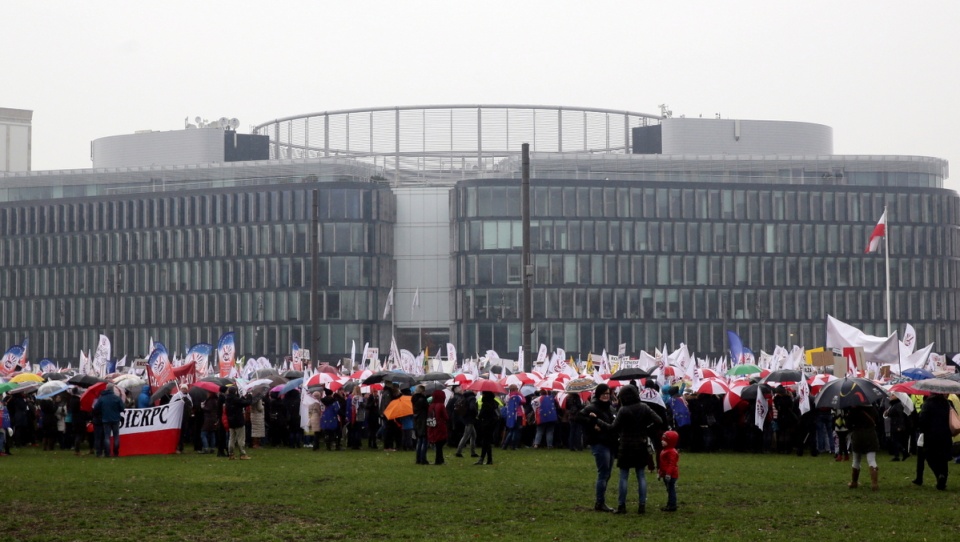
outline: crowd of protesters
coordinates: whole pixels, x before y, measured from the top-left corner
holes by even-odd
[[[233,386],[223,386],[218,393],[182,394],[186,402],[179,452],[184,450],[246,460],[248,448],[279,447],[332,451],[370,449],[415,451],[415,464],[429,464],[427,450],[435,450],[434,464],[444,464],[443,447],[451,447],[458,458],[467,453],[480,464],[492,464],[494,448],[514,450],[519,448],[583,450],[595,443],[581,414],[591,394],[565,394],[536,390],[525,395],[514,385],[504,394],[477,394],[454,386],[451,398],[441,389],[428,394],[422,386],[411,389],[392,384],[383,390],[366,392],[366,387],[311,392],[311,406],[303,413],[299,388],[282,395],[272,392],[260,397],[241,396]],[[876,487],[876,450],[888,449],[891,461],[901,461],[919,453],[916,484],[923,484],[923,462],[929,463],[939,489],[946,485],[947,464],[956,454],[949,435],[942,430],[950,405],[943,395],[912,396],[916,403],[909,409],[894,394],[865,411],[852,412],[818,408],[801,409],[794,392],[781,386],[762,398],[768,405],[762,427],[756,425],[755,401],[743,401],[725,411],[721,395],[683,393],[682,387],[666,386],[661,390],[649,379],[637,385],[656,389],[662,401],[648,403],[659,422],[649,438],[658,449],[662,431],[673,428],[679,435],[678,448],[688,452],[736,452],[829,455],[837,461],[854,461],[851,487],[857,486],[861,456],[854,447],[866,450],[862,456],[871,469],[872,485]],[[119,399],[108,390],[91,413],[80,409],[79,389],[41,400],[26,394],[9,394],[2,400],[0,454],[7,455],[18,447],[42,446],[43,450],[72,450],[78,455],[85,444],[89,452],[107,457],[119,453],[107,443],[117,430]],[[385,413],[391,401],[409,395],[414,411],[409,415],[389,420]],[[149,389],[137,397],[127,397],[127,407],[149,406]],[[609,400],[613,413],[620,407],[614,392]],[[307,423],[301,424],[301,414],[308,416]]]

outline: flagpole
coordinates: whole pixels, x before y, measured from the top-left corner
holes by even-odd
[[[891,333],[891,313],[890,290],[890,272],[889,249],[889,230],[888,226],[889,222],[889,218],[887,214],[887,208],[885,205],[884,210],[885,225],[884,223],[884,240],[885,246],[884,251],[885,255],[886,277],[886,317],[887,329],[886,336],[889,337]]]

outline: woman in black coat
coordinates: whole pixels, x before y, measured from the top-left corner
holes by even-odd
[[[928,465],[936,477],[936,488],[941,491],[946,488],[948,472],[948,464],[951,457],[952,438],[949,426],[950,411],[953,407],[945,395],[941,394],[933,394],[923,402],[920,414],[920,430],[922,434],[924,454]]]
[[[617,449],[617,436],[612,427],[613,419],[613,411],[611,405],[611,399],[612,395],[609,386],[601,384],[594,390],[594,396],[588,404],[577,415],[576,420],[581,423],[585,442],[590,448],[595,460],[597,471],[597,479],[595,485],[596,496],[594,511],[610,512],[614,510],[605,504],[606,491]]]
[[[494,393],[487,391],[481,392],[481,398],[477,418],[477,436],[481,449],[481,454],[479,459],[474,465],[492,464],[492,449],[496,431],[499,424],[499,416],[500,405]]]
[[[639,393],[636,387],[629,385],[622,387],[618,396],[621,407],[612,426],[613,431],[619,435],[619,443],[617,457],[617,466],[620,470],[618,507],[615,513],[625,514],[629,478],[631,470],[635,471],[638,480],[639,500],[638,513],[644,514],[647,494],[647,487],[644,468],[648,468],[652,471],[655,465],[648,436],[658,429],[662,429],[663,420],[645,403],[641,402]]]

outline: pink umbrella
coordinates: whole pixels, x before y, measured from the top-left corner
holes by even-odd
[[[279,385],[272,388],[270,390],[271,393],[275,392],[277,393],[281,393],[284,387],[284,385]]]

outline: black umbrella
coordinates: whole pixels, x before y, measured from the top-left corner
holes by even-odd
[[[636,367],[631,367],[618,370],[610,376],[610,380],[617,380],[621,381],[628,380],[634,380],[644,378],[651,376],[649,372],[643,369]]]
[[[195,386],[191,386],[188,392],[188,394],[193,402],[194,405],[199,405],[205,401],[209,396],[210,392],[200,387]]]
[[[766,384],[759,383],[755,384],[752,384],[745,387],[739,393],[741,399],[749,401],[756,400],[758,396],[758,392],[762,394],[771,394],[773,391],[771,387]]]
[[[794,370],[781,369],[772,372],[763,379],[762,382],[767,383],[776,382],[774,383],[785,382],[800,382],[804,377],[802,372],[798,370]]]
[[[506,375],[514,374],[510,370],[503,367],[499,365],[491,365],[487,370],[487,372],[492,373]]]
[[[440,372],[431,372],[417,377],[417,381],[422,382],[435,381],[444,382],[453,378],[453,376],[448,373]]]
[[[389,371],[379,371],[372,374],[362,381],[362,385],[368,385],[381,383],[384,381],[384,377],[392,373]]]
[[[208,377],[199,380],[205,382],[212,382],[222,386],[228,385],[234,383],[231,379],[213,376]]]
[[[869,379],[847,377],[829,382],[822,387],[815,399],[815,408],[844,408],[869,405],[887,396],[887,392]]]
[[[159,388],[156,392],[151,395],[150,402],[152,405],[164,397],[170,394],[173,389],[175,389],[177,384],[175,380],[171,380]]]
[[[67,384],[72,384],[76,386],[86,388],[100,382],[105,382],[105,380],[90,375],[82,374],[80,375],[76,375],[67,380]]]
[[[435,381],[431,381],[423,384],[425,388],[425,393],[428,395],[432,394],[434,391],[441,390],[445,389],[445,385],[441,382]]]
[[[392,372],[383,377],[383,381],[386,382],[395,383],[402,387],[412,387],[417,381],[415,376],[406,373]]]
[[[58,372],[49,372],[42,375],[45,381],[62,380],[66,380],[69,378],[66,374]]]
[[[304,377],[304,375],[302,371],[289,370],[280,375],[284,378],[291,380]]]

